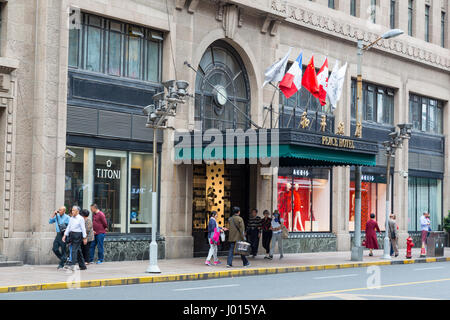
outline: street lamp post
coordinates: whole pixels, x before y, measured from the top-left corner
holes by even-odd
[[[411,133],[412,124],[398,124],[400,131],[395,131],[389,134],[391,141],[387,141],[383,142],[383,146],[385,147],[386,151],[387,160],[386,179],[387,182],[386,187],[386,213],[384,245],[384,250],[383,259],[391,259],[390,253],[389,228],[389,217],[391,204],[390,197],[390,175],[391,159],[395,157],[396,150],[401,148],[404,140],[410,139]]]
[[[364,50],[368,50],[379,41],[382,39],[389,39],[403,34],[403,31],[399,29],[392,29],[387,32],[368,45],[364,46],[362,40],[358,40],[357,45],[358,50],[357,53],[357,101],[355,118],[356,116],[356,123],[355,138],[362,138],[362,58]],[[362,261],[363,249],[361,246],[361,174],[362,170],[361,166],[355,166],[355,221],[354,244],[352,248],[351,259],[353,261]]]
[[[167,117],[174,117],[176,114],[176,109],[178,104],[184,104],[185,102],[184,98],[189,95],[186,90],[189,85],[188,82],[181,80],[170,80],[163,83],[165,90],[166,88],[168,93],[166,96],[165,91],[155,94],[153,97],[154,104],[145,107],[143,111],[147,118],[146,128],[153,128],[153,168],[152,191],[152,239],[150,244],[149,261],[149,265],[146,271],[148,273],[161,273],[157,263],[158,249],[156,240],[157,218],[157,163],[156,159],[157,155],[157,137],[159,129],[167,129]]]

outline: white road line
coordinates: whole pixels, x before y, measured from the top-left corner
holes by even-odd
[[[199,287],[187,288],[177,289],[173,289],[173,291],[181,291],[196,290],[207,289],[216,288],[233,287],[240,286],[240,284],[233,284],[231,285],[225,285],[215,286]]]
[[[429,270],[440,269],[444,269],[444,267],[431,267],[427,268],[420,268],[414,269],[414,271]]]
[[[337,278],[350,277],[357,276],[357,274],[350,274],[346,275],[342,275],[332,276],[320,277],[316,277],[312,279],[328,279]]]

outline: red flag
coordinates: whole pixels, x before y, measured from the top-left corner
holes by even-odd
[[[317,76],[319,87],[319,99],[322,106],[326,105],[326,101],[328,82],[328,75],[329,71],[328,66],[328,59],[326,59],[323,65],[317,74]]]
[[[319,98],[319,86],[318,82],[314,65],[314,58],[313,55],[310,61],[307,66],[302,79],[302,86],[310,92],[314,97]]]

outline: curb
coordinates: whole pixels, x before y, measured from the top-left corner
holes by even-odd
[[[390,261],[385,261],[350,263],[323,265],[297,266],[262,268],[256,268],[229,270],[210,272],[188,273],[183,274],[161,275],[137,277],[129,277],[108,279],[86,280],[71,282],[63,282],[10,286],[0,287],[0,293],[8,293],[37,291],[80,288],[104,287],[109,286],[127,285],[151,283],[199,280],[246,276],[261,275],[313,271],[338,269],[355,268],[373,266],[409,264],[422,263],[445,262],[450,261],[450,257],[440,257],[436,258],[425,258]]]

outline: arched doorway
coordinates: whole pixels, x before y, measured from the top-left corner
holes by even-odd
[[[195,89],[195,121],[200,123],[203,131],[213,128],[223,131],[227,129],[240,129],[247,130],[250,126],[250,87],[248,75],[242,60],[234,48],[222,39],[211,44],[204,53],[198,67]],[[213,210],[218,213],[217,225],[228,227],[228,219],[231,214],[231,207],[238,206],[241,210],[241,215],[246,222],[249,212],[250,164],[237,164],[212,163],[193,166],[193,211],[192,230],[194,241],[194,256],[206,256],[209,249],[207,238],[207,228],[210,214]],[[227,254],[228,243],[219,245],[219,255]],[[201,129],[197,124],[197,129]],[[234,108],[233,103],[238,109]]]
[[[218,40],[208,47],[199,63],[195,89],[196,93],[195,108],[195,120],[202,122],[202,129],[216,128],[220,130],[241,128],[245,129],[249,128],[249,122],[244,114],[250,117],[250,87],[247,73],[241,58],[236,51],[229,44],[222,40]],[[239,109],[240,110],[236,110],[233,104]]]

